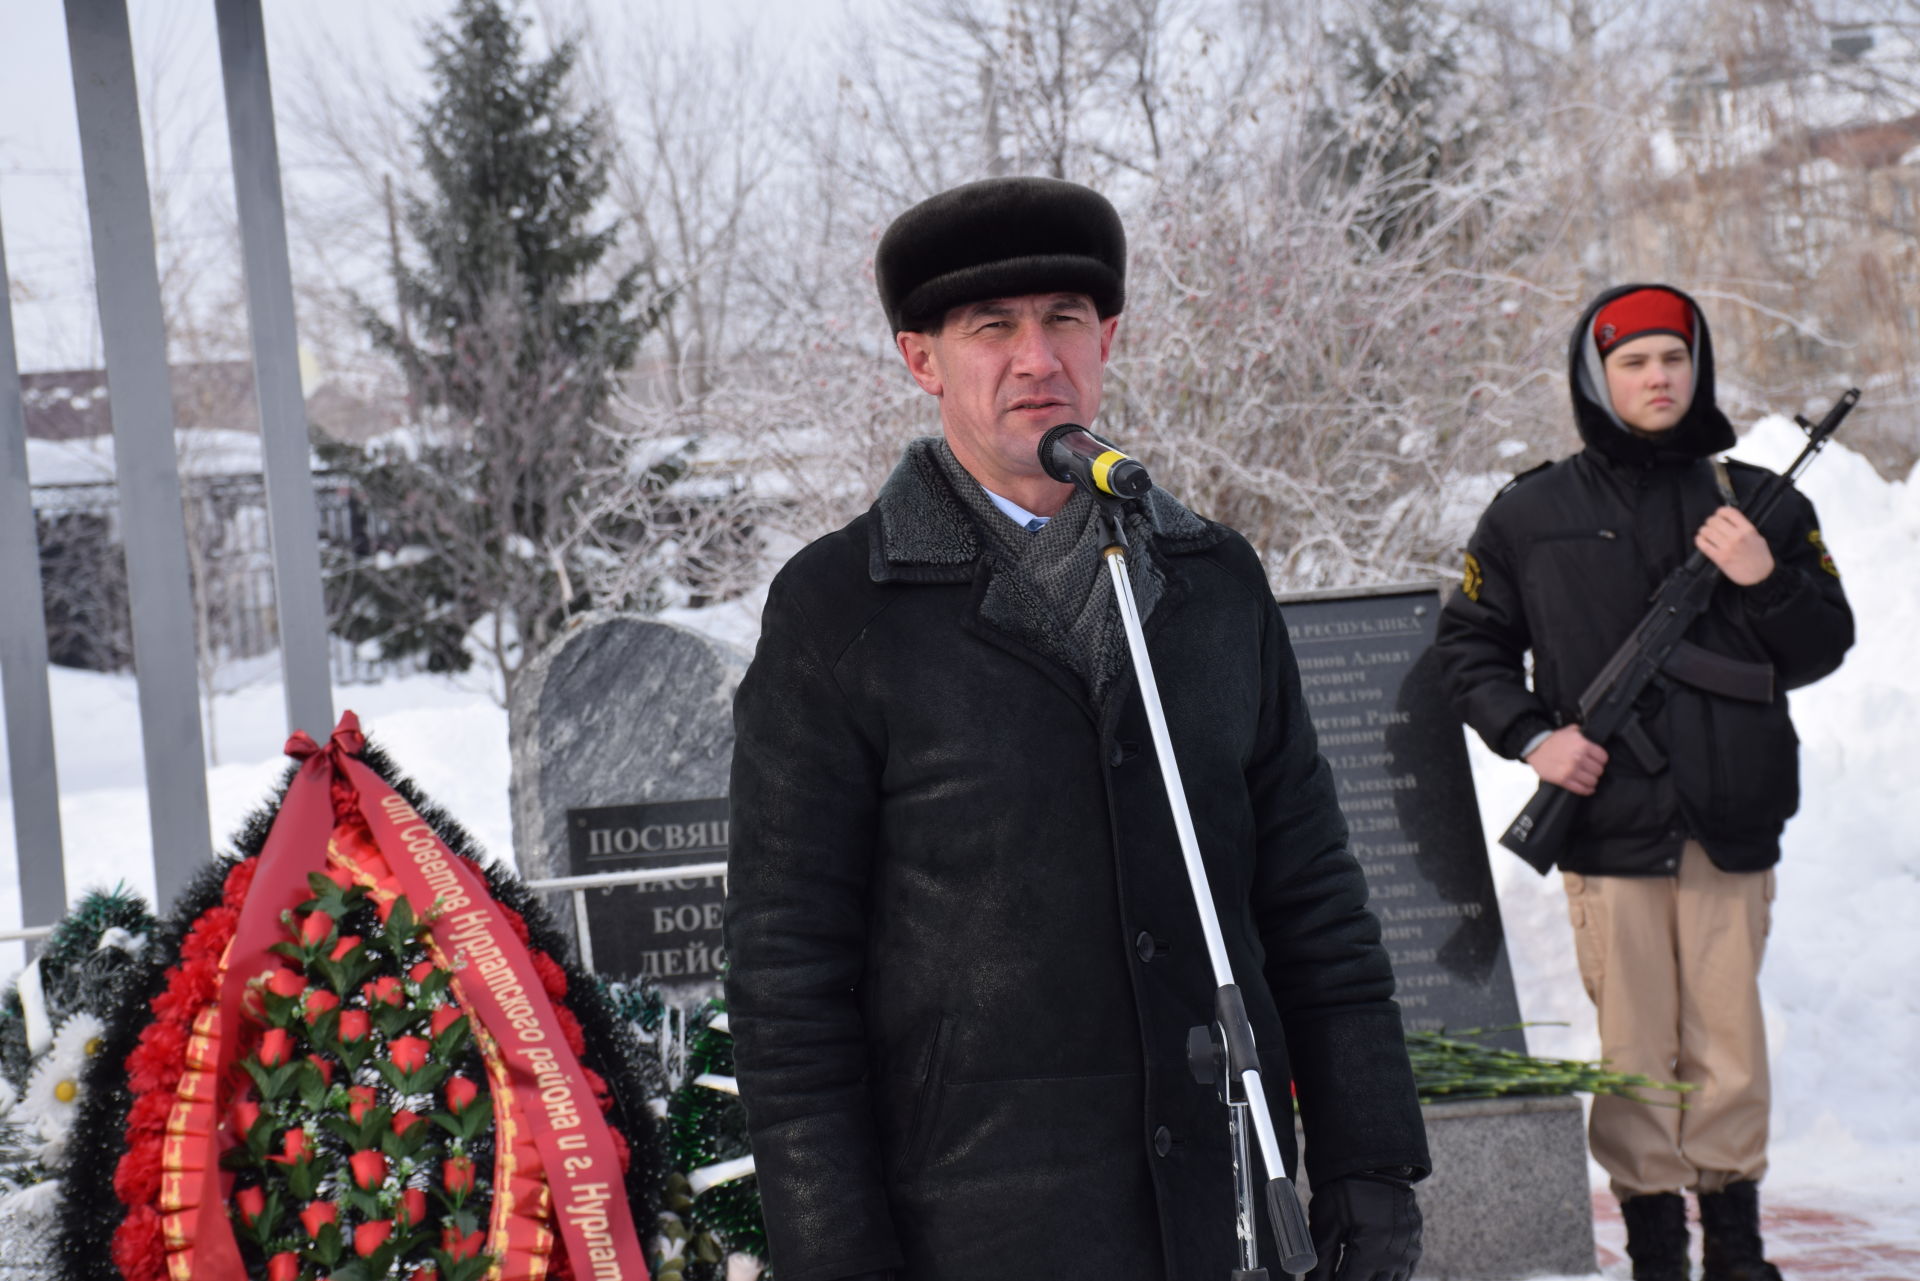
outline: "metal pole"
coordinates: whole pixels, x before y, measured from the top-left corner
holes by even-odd
[[[54,922],[63,914],[66,901],[57,778],[48,677],[48,652],[37,537],[26,458],[24,413],[10,305],[4,239],[0,236],[0,601],[8,602],[0,611],[0,693],[4,702],[21,918],[24,927]]]
[[[259,0],[215,0],[237,207],[242,241],[257,402],[259,409],[288,730],[303,730],[322,742],[333,724],[328,649],[328,622],[321,585],[317,510],[311,474],[308,430],[300,381],[297,334],[264,32]]]
[[[175,443],[164,329],[129,29],[125,0],[66,0],[66,14],[115,444],[158,905],[163,912],[211,854],[190,577]]]

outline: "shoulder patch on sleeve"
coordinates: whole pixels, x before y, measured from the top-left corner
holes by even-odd
[[[1834,560],[1824,543],[1821,531],[1817,529],[1808,531],[1807,540],[1819,553],[1820,566],[1826,572],[1838,579],[1841,575]]]
[[[1532,468],[1517,474],[1502,486],[1495,496],[1496,500],[1512,491],[1522,483],[1554,465],[1552,461],[1547,461],[1539,464]]]
[[[1469,600],[1478,603],[1484,580],[1480,564],[1472,552],[1466,552],[1464,560],[1464,566],[1461,584],[1461,590]]]

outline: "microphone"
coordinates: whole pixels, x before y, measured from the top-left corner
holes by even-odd
[[[1038,459],[1044,471],[1058,481],[1080,485],[1095,494],[1123,499],[1141,497],[1151,488],[1152,483],[1145,467],[1136,460],[1095,437],[1079,424],[1061,424],[1049,430],[1038,445]]]

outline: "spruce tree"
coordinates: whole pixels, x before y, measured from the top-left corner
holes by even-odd
[[[1355,222],[1374,248],[1385,249],[1423,226],[1433,210],[1432,186],[1456,175],[1471,163],[1481,130],[1466,109],[1467,92],[1462,80],[1459,27],[1446,11],[1423,0],[1369,0],[1347,24],[1327,36],[1340,55],[1340,100],[1319,113],[1320,127],[1328,134],[1323,169],[1339,188],[1363,195]]]
[[[365,450],[325,445],[330,463],[352,474],[366,509],[352,561],[332,578],[335,630],[355,641],[378,639],[385,658],[424,654],[430,668],[463,670],[471,663],[470,638],[495,659],[509,696],[514,674],[570,612],[592,603],[582,587],[586,528],[613,504],[605,495],[632,482],[622,442],[602,421],[611,393],[661,309],[643,290],[644,261],[614,273],[607,264],[617,227],[594,216],[608,183],[604,120],[568,99],[576,47],[564,41],[544,57],[528,56],[524,20],[499,0],[459,0],[450,20],[428,38],[435,95],[416,122],[420,186],[404,200],[404,224],[414,244],[410,264],[395,268],[403,326],[390,323],[363,304],[362,318],[376,347],[392,355],[406,374],[413,429],[402,438]]]

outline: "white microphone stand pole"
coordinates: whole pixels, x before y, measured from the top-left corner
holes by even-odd
[[[1231,1281],[1266,1281],[1267,1272],[1258,1266],[1252,1172],[1248,1139],[1249,1118],[1268,1177],[1265,1199],[1283,1271],[1299,1277],[1317,1263],[1306,1219],[1292,1181],[1286,1174],[1273,1118],[1264,1089],[1252,1031],[1240,989],[1235,982],[1177,764],[1131,584],[1122,503],[1096,492],[1094,496],[1109,524],[1113,541],[1104,549],[1137,680],[1217,986],[1214,1024],[1191,1030],[1187,1055],[1197,1081],[1215,1086],[1227,1107],[1236,1194],[1236,1225],[1241,1266],[1231,1274]]]

